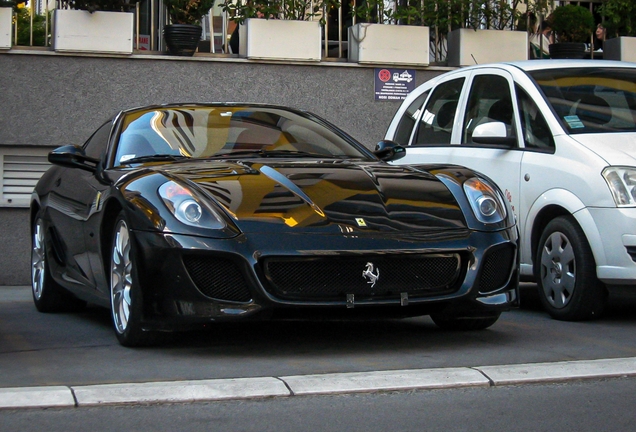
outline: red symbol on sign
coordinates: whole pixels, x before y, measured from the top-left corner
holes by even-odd
[[[386,82],[390,80],[391,79],[391,75],[390,71],[386,69],[383,69],[379,71],[378,75],[379,79],[383,82]]]

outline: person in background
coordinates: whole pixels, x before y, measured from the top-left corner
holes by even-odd
[[[602,51],[603,49],[603,44],[606,38],[606,30],[603,26],[603,25],[599,23],[595,31],[593,49],[595,51]]]
[[[552,30],[547,21],[541,21],[536,29],[530,36],[531,49],[533,58],[549,58],[549,45],[555,42]]]

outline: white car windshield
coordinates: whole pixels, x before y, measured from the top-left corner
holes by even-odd
[[[557,69],[530,71],[529,75],[537,82],[560,121],[570,134],[617,132],[636,132],[636,69],[618,68],[563,68]]]

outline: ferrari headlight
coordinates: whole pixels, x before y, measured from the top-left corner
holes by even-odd
[[[170,181],[160,186],[158,192],[164,203],[174,216],[181,222],[189,226],[212,229],[220,229],[226,226],[221,216],[213,209],[196,196],[191,190],[172,181]]]
[[[603,170],[602,174],[611,192],[615,202],[618,207],[623,207],[636,206],[636,168],[630,167],[608,167]]]
[[[495,187],[485,180],[477,177],[473,177],[464,182],[463,187],[475,217],[482,223],[498,223],[505,219],[507,215],[506,208],[502,197]]]

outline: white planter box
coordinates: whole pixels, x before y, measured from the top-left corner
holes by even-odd
[[[619,37],[606,40],[603,46],[603,59],[610,60],[618,60],[632,62],[636,62],[636,37]]]
[[[12,8],[8,7],[0,7],[0,49],[11,49],[12,31]]]
[[[359,23],[349,28],[348,49],[348,62],[406,65],[421,65],[425,66],[429,64],[429,28],[422,26]]]
[[[449,66],[465,66],[506,61],[528,60],[528,36],[526,32],[522,31],[496,30],[457,29],[448,34],[448,49],[447,60]]]
[[[132,54],[133,48],[133,32],[134,14],[123,12],[96,12],[92,13],[82,10],[62,10],[58,9],[54,11],[53,28],[53,47],[56,52],[92,52],[103,53]]]
[[[239,27],[239,56],[251,59],[280,60],[309,61],[321,61],[321,27],[319,21],[302,21],[270,19],[247,19],[244,24]]]

